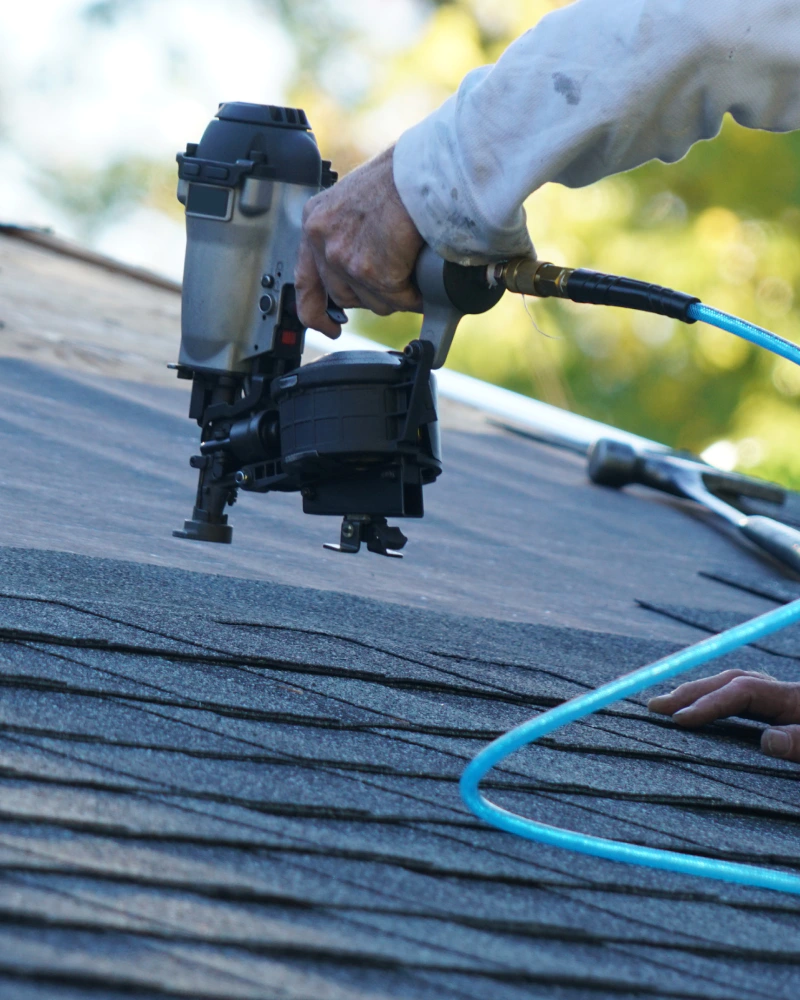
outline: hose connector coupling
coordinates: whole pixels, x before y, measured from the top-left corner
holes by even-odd
[[[621,307],[668,316],[689,323],[695,322],[691,308],[700,302],[698,298],[673,290],[634,279],[582,269],[569,268],[525,257],[518,257],[489,267],[489,284],[500,285],[513,292],[540,297],[560,297],[579,303]]]
[[[495,283],[504,285],[510,292],[541,297],[555,297],[568,298],[567,284],[575,269],[525,257],[518,257],[494,266],[492,277]]]

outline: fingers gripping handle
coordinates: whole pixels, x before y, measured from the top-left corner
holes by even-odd
[[[433,370],[442,367],[447,357],[457,326],[463,315],[483,313],[494,306],[503,295],[504,289],[501,285],[489,287],[486,266],[462,266],[443,259],[426,245],[418,257],[415,269],[415,280],[423,301],[423,320],[419,339],[434,344]]]

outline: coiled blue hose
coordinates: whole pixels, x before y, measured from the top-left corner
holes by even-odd
[[[485,799],[478,784],[489,771],[512,753],[559,728],[593,713],[615,702],[712,660],[800,621],[800,599],[705,640],[558,706],[513,729],[487,746],[467,766],[460,780],[462,800],[477,817],[498,828],[529,840],[612,860],[686,874],[698,875],[739,884],[800,894],[800,876],[774,870],[629,844],[565,830],[513,814]]]
[[[512,753],[559,728],[593,713],[615,702],[712,660],[800,621],[800,599],[721,633],[571,700],[524,723],[494,741],[477,755],[465,769],[460,780],[462,800],[477,817],[498,828],[529,840],[616,861],[685,874],[696,875],[748,886],[771,889],[800,895],[800,876],[775,870],[641,846],[573,832],[521,817],[490,802],[480,792],[479,783],[489,771]],[[687,319],[705,322],[739,336],[800,365],[800,347],[760,327],[700,303],[693,303],[687,313]]]
[[[687,312],[687,319],[704,322],[731,333],[768,350],[800,366],[800,347],[793,343],[765,329],[734,316],[701,303],[692,303]]]

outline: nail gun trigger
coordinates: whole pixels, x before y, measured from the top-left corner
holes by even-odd
[[[327,316],[334,322],[341,325],[348,323],[348,317],[342,308],[329,296],[326,311]]]

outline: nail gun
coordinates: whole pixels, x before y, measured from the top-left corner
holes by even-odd
[[[322,159],[306,115],[301,109],[243,103],[224,103],[198,142],[179,154],[178,200],[185,206],[187,237],[182,298],[182,332],[177,377],[193,380],[189,414],[201,428],[199,453],[190,459],[199,476],[193,515],[174,536],[202,541],[229,543],[233,535],[226,511],[240,492],[300,492],[305,513],[343,517],[339,542],[326,547],[354,554],[364,543],[371,552],[397,557],[407,538],[387,517],[423,517],[423,486],[435,481],[442,469],[434,371],[444,363],[460,317],[490,309],[504,293],[502,284],[488,285],[486,267],[463,267],[444,261],[426,247],[416,266],[416,279],[424,301],[421,334],[402,351],[343,351],[301,365],[305,331],[296,312],[294,273],[306,200],[337,181],[330,162]],[[328,313],[340,324],[348,317],[331,301]]]

